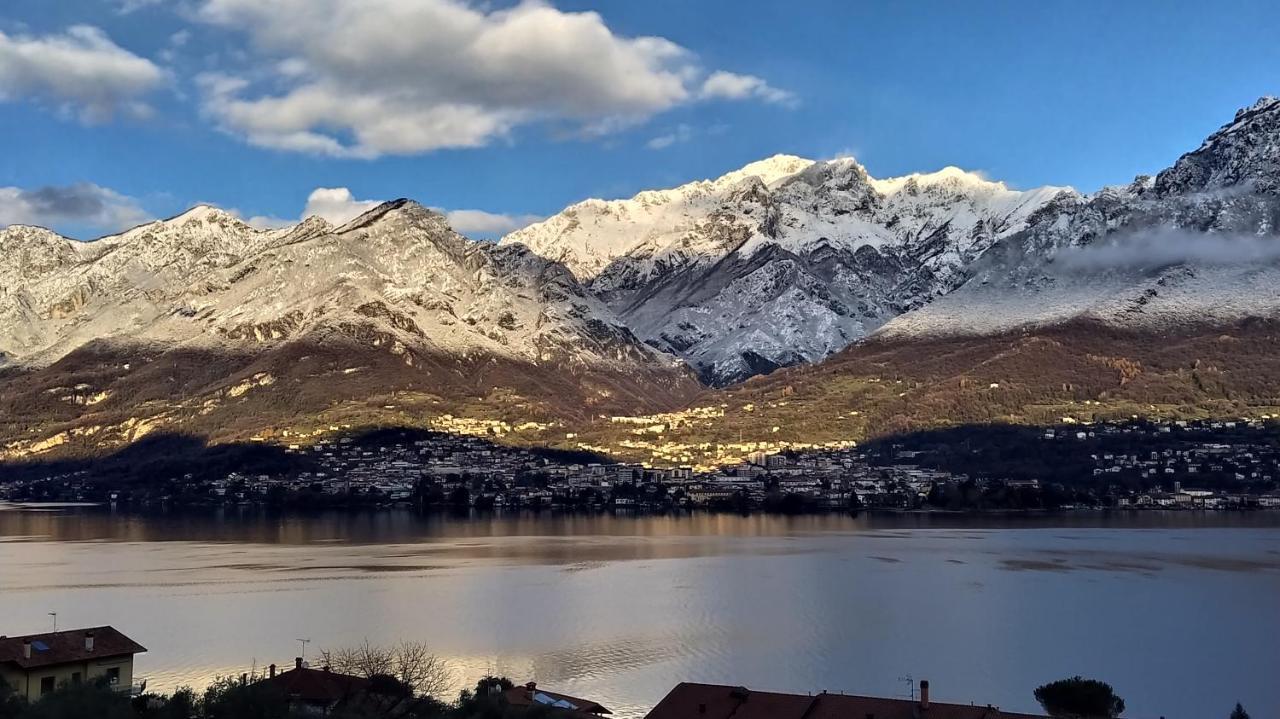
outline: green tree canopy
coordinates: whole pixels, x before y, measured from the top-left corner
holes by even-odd
[[[1110,685],[1102,681],[1075,676],[1070,678],[1056,681],[1038,687],[1034,692],[1035,698],[1050,716],[1068,719],[1112,719],[1119,716],[1124,711],[1125,705],[1123,699],[1116,694]]]

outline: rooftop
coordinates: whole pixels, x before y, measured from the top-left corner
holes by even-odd
[[[109,625],[89,628],[11,637],[0,637],[0,664],[11,663],[25,669],[140,653],[147,651],[144,647]],[[29,641],[31,649],[28,656],[25,646]]]
[[[337,673],[326,669],[318,670],[295,665],[295,668],[265,679],[262,683],[305,702],[328,705],[354,695],[369,688],[369,679]]]
[[[1041,716],[1005,712],[995,707],[928,702],[924,701],[826,693],[807,695],[754,691],[743,687],[689,683],[680,683],[647,715],[646,719],[774,719],[1047,719]]]
[[[506,701],[509,705],[519,707],[526,707],[537,704],[587,715],[607,715],[612,713],[609,709],[594,701],[570,696],[537,688],[535,683],[531,682],[522,686],[517,686],[505,692]]]

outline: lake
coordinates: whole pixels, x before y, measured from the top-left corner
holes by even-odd
[[[1048,517],[902,515],[846,516],[520,516],[460,518],[396,511],[275,516],[253,510],[151,515],[63,507],[0,510],[0,635],[48,631],[54,611],[62,628],[111,624],[147,646],[137,672],[159,691],[273,664],[289,666],[307,638],[307,654],[364,641],[423,640],[450,662],[459,688],[490,672],[600,701],[621,717],[640,716],[679,681],[706,681],[793,692],[828,690],[905,697],[904,676],[930,680],[935,701],[991,703],[1012,711],[1038,711],[1031,690],[1047,681],[1079,673],[1107,680],[1127,700],[1129,717],[1225,717],[1240,700],[1255,718],[1280,716],[1280,513],[1079,513]]]

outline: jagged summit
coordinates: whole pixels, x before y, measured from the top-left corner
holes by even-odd
[[[503,245],[520,244],[567,267],[649,343],[687,359],[710,383],[721,384],[787,364],[817,360],[866,335],[888,319],[952,288],[962,268],[998,239],[1021,228],[1030,214],[1064,190],[1055,187],[1022,193],[957,169],[879,181],[852,157],[816,161],[789,155],[775,155],[710,180],[696,181],[671,189],[646,191],[629,200],[586,201],[501,239]]]
[[[241,222],[238,217],[218,207],[207,204],[199,204],[178,215],[161,221],[166,224],[182,224],[188,222]]]
[[[989,191],[1010,191],[1004,182],[990,180],[980,173],[965,170],[955,166],[947,166],[937,171],[925,173],[912,173],[897,177],[872,180],[872,184],[881,194],[888,195],[903,191],[917,191],[921,188],[940,186],[946,186],[954,188],[978,188]]]
[[[1274,290],[1280,276],[1280,100],[1266,98],[1237,112],[1231,121],[1155,177],[1139,176],[1130,185],[1107,187],[1091,195],[1048,203],[1018,234],[1010,236],[971,269],[972,279],[938,301],[894,319],[881,331],[885,337],[963,335],[980,335],[1052,325],[1083,319],[1131,329],[1168,331],[1181,326],[1280,316],[1280,300]]]
[[[797,173],[814,163],[813,160],[787,154],[777,154],[770,157],[750,163],[739,169],[726,173],[712,182],[718,185],[726,185],[738,182],[748,177],[757,177],[768,186],[772,184]]]
[[[1245,185],[1258,192],[1275,193],[1280,191],[1280,99],[1268,96],[1236,113],[1234,119],[1209,136],[1199,148],[1182,156],[1173,166],[1159,173],[1155,178],[1154,191],[1163,197],[1194,192],[1229,190]]]

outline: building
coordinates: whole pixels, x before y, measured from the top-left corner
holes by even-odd
[[[936,703],[931,701],[928,681],[921,681],[919,700],[822,693],[814,695],[803,695],[755,691],[742,687],[687,683],[680,683],[652,710],[646,715],[646,719],[781,719],[1049,719],[1042,716],[1004,712],[995,707],[986,706]]]
[[[328,667],[318,670],[305,667],[300,657],[295,659],[295,668],[277,674],[275,665],[269,666],[269,676],[258,684],[278,692],[287,697],[291,706],[299,713],[322,716],[331,713],[341,704],[355,698],[369,689],[370,683],[368,679],[332,672]]]
[[[537,688],[533,681],[521,686],[516,686],[504,693],[506,705],[524,710],[540,705],[553,709],[561,710],[570,716],[589,717],[598,717],[611,714],[610,710],[594,701],[570,696]]]
[[[104,680],[120,692],[141,693],[146,683],[135,685],[134,655],[147,651],[144,647],[110,626],[99,627],[14,637],[0,637],[0,677],[20,696],[34,701],[62,686]]]

